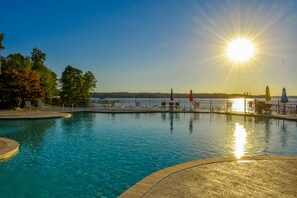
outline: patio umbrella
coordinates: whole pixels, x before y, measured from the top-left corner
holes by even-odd
[[[193,97],[192,90],[190,90],[189,99],[190,102],[193,102]]]
[[[286,89],[284,88],[283,87],[282,92],[281,101],[279,102],[283,103],[287,103],[289,101],[286,93]]]
[[[268,86],[266,86],[266,91],[265,98],[266,102],[269,102],[271,100],[270,91]]]
[[[173,89],[171,87],[171,91],[170,100],[173,101]]]

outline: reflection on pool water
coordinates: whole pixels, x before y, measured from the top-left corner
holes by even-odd
[[[238,98],[240,99],[232,99],[230,100],[231,106],[232,111],[239,112],[244,112],[244,99],[242,98]]]
[[[245,128],[241,125],[237,123],[236,123],[234,132],[235,138],[235,156],[238,158],[242,157],[244,154],[244,150],[246,142],[246,132]]]
[[[77,113],[70,119],[23,120],[11,121],[0,121],[0,136],[15,139],[20,143],[20,151],[18,156],[4,163],[0,163],[0,195],[6,197],[115,197],[146,176],[155,171],[181,163],[206,158],[235,156],[239,158],[243,156],[268,155],[297,155],[297,122],[239,116],[212,114],[197,114],[185,113],[109,114]]]

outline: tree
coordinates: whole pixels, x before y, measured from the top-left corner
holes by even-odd
[[[46,54],[44,53],[40,50],[35,47],[35,49],[34,47],[31,53],[31,59],[33,63],[33,69],[37,69],[38,70],[39,65],[40,67],[44,67],[44,62],[46,59]]]
[[[40,77],[40,83],[41,87],[45,90],[45,101],[48,103],[50,103],[53,96],[58,94],[57,83],[57,75],[51,70],[47,67],[45,66],[44,62],[46,59],[46,54],[44,53],[40,50],[35,47],[32,51],[31,54],[32,67],[32,71],[36,72]]]
[[[4,39],[4,34],[2,33],[0,33],[0,56],[4,48],[3,44],[2,43]],[[3,57],[1,56],[0,57],[0,75],[2,72],[2,67]]]
[[[27,100],[32,102],[36,99],[39,98],[44,97],[44,90],[40,85],[39,77],[36,73],[32,72],[28,72],[14,69],[8,69],[3,71],[1,75],[0,82],[0,108],[11,108],[19,106],[21,103]]]
[[[6,63],[3,65],[3,69],[14,69],[29,72],[31,72],[32,68],[32,66],[31,61],[29,57],[25,57],[21,54],[19,53],[15,53],[17,54],[12,54],[8,55],[6,59]]]
[[[4,34],[2,33],[0,33],[0,53],[3,51],[4,47],[2,43],[4,39]]]
[[[62,73],[61,80],[60,78],[61,88],[61,97],[62,101],[70,102],[74,103],[76,99],[80,98],[81,96],[82,75],[82,71],[69,65],[68,65]]]
[[[40,73],[41,78],[41,82],[40,83],[41,87],[45,90],[45,101],[48,103],[50,103],[53,97],[59,94],[59,92],[57,88],[57,75],[51,70],[47,68],[41,75]]]
[[[60,80],[61,86],[61,97],[62,101],[66,102],[70,102],[74,103],[79,100],[84,100],[90,98],[92,94],[92,92],[96,86],[96,82],[97,82],[92,72],[89,71],[84,74],[81,70],[68,65],[63,72]]]
[[[47,103],[51,102],[52,97],[58,94],[57,83],[57,75],[51,70],[45,66],[44,62],[46,59],[46,54],[40,50],[35,47],[32,51],[31,57],[25,56],[19,53],[11,54],[6,57],[0,56],[0,84],[0,106],[5,108],[18,106],[20,101],[29,100],[33,101],[34,100],[44,98]],[[4,48],[2,42],[4,38],[4,34],[0,34],[0,54]]]
[[[95,77],[92,72],[88,71],[83,75],[83,85],[82,89],[83,93],[84,93],[83,98],[86,99],[90,98],[92,95],[92,93],[96,87],[96,82],[97,82],[95,78]]]

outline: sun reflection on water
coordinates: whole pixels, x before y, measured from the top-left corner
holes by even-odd
[[[236,124],[234,133],[235,137],[235,155],[237,158],[241,158],[244,154],[244,149],[246,142],[246,136],[247,136],[245,128],[241,125],[237,123]]]
[[[243,98],[239,98],[237,99],[233,99],[231,100],[232,104],[232,111],[239,112],[244,112],[244,100]]]
[[[233,112],[243,112],[245,111],[244,108],[246,107],[246,111],[248,111],[249,111],[249,102],[253,100],[251,99],[246,99],[246,101],[245,100],[244,98],[237,98],[235,99],[231,99],[229,100],[231,108]],[[245,102],[246,102],[246,106],[245,106]]]

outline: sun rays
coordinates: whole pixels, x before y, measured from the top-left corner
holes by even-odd
[[[292,5],[292,2],[283,3],[279,5],[275,1],[270,10],[266,9],[265,5],[255,1],[246,5],[245,2],[237,1],[229,1],[229,3],[219,5],[214,3],[210,3],[204,7],[196,6],[198,15],[193,17],[198,27],[195,31],[200,39],[203,40],[203,46],[204,56],[195,63],[199,68],[204,67],[211,68],[215,71],[209,72],[220,74],[220,79],[224,78],[224,86],[234,81],[234,78],[241,79],[237,76],[249,74],[249,80],[254,79],[255,82],[263,82],[263,74],[268,71],[275,73],[277,66],[271,67],[272,64],[276,65],[275,60],[279,59],[280,63],[286,62],[282,59],[283,53],[282,48],[287,48],[291,46],[290,39],[283,36],[282,28],[279,24],[279,20],[284,17]],[[244,46],[244,48],[238,48],[238,45]],[[239,53],[240,51],[244,53]]]

